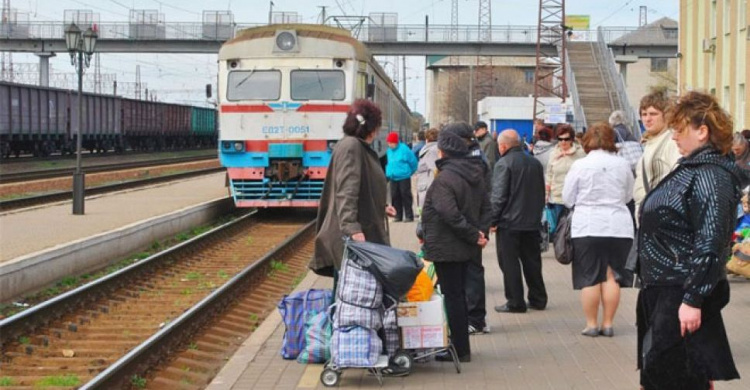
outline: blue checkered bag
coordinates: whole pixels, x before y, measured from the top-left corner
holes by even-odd
[[[374,309],[381,306],[383,301],[383,288],[374,275],[346,257],[344,257],[342,264],[337,287],[337,301],[343,302],[357,307]]]
[[[384,337],[385,335],[384,346],[384,351],[390,358],[393,357],[398,350],[400,345],[400,338],[399,329],[397,325],[396,306],[394,306],[386,310],[383,319]]]
[[[336,328],[340,328],[350,326],[359,326],[375,330],[379,330],[383,325],[383,320],[381,311],[377,309],[365,308],[352,305],[342,301],[338,301],[335,305],[336,306],[333,317],[333,326]]]
[[[371,367],[375,365],[382,350],[382,341],[378,336],[376,331],[358,326],[350,326],[352,327],[334,328],[331,343],[331,355],[333,364],[339,367]]]
[[[332,332],[331,323],[327,312],[321,312],[310,316],[306,324],[305,341],[305,346],[297,358],[297,362],[302,364],[315,363],[324,363],[331,358],[330,347]]]
[[[282,298],[277,307],[280,313],[286,328],[283,338],[281,352],[282,357],[286,359],[296,359],[305,346],[305,327],[309,317],[315,314],[327,311],[333,300],[333,294],[331,290],[310,289],[312,290],[301,291],[295,292]]]

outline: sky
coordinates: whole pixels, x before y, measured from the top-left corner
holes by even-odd
[[[127,22],[130,10],[156,10],[164,14],[165,22],[200,22],[203,10],[231,10],[237,23],[266,23],[271,2],[266,0],[11,0],[11,8],[28,15],[30,22],[62,21],[64,10],[90,10],[99,14],[100,22]],[[136,66],[140,67],[141,81],[156,93],[158,100],[205,106],[205,84],[216,81],[216,55],[172,54],[101,54],[101,74],[114,74],[119,84],[136,81]],[[397,12],[399,24],[424,24],[427,15],[431,24],[450,24],[451,0],[273,0],[273,12],[296,12],[305,23],[316,23],[324,6],[328,15],[365,15],[375,12]],[[566,15],[590,15],[591,27],[606,26],[638,26],[639,6],[648,5],[648,22],[664,17],[679,19],[679,0],[566,0]],[[492,0],[492,25],[536,26],[539,0]],[[407,57],[406,64],[407,102],[413,110],[424,112],[425,100],[424,57]],[[459,24],[476,25],[478,18],[478,0],[459,0]],[[59,53],[50,63],[54,72],[67,73],[75,72],[66,53]],[[14,64],[38,63],[38,58],[28,54],[13,54]],[[86,71],[93,75],[93,67]],[[110,87],[103,92],[112,92]],[[393,67],[385,66],[386,71]]]

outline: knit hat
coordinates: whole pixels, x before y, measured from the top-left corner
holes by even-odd
[[[470,141],[473,135],[470,127],[464,123],[455,123],[447,126],[439,133],[438,140],[438,148],[450,157],[458,157],[465,156],[469,151],[467,141]]]
[[[398,133],[394,132],[390,132],[387,137],[386,140],[387,143],[397,143],[399,142],[399,138]]]

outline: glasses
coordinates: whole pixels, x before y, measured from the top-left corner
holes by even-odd
[[[560,141],[571,141],[571,137],[557,137],[557,140]]]

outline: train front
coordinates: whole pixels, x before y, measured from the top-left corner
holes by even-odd
[[[358,66],[352,46],[335,39],[340,32],[330,28],[299,25],[275,25],[244,30],[234,39],[225,43],[219,54],[219,75],[220,133],[219,152],[221,164],[227,168],[229,188],[237,207],[318,207],[333,145],[342,135],[342,126],[354,96],[354,75]]]

